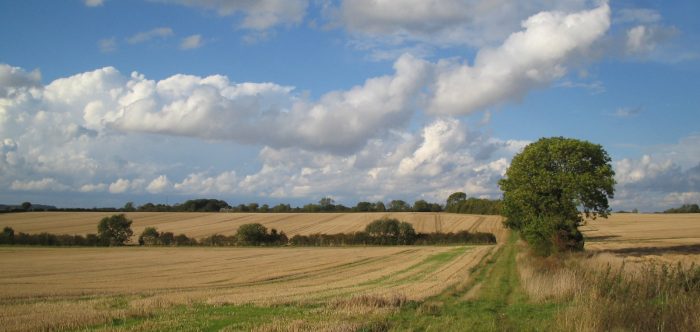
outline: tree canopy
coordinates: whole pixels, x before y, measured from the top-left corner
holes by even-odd
[[[102,242],[111,246],[120,246],[125,244],[130,239],[133,234],[133,232],[131,228],[132,220],[126,218],[125,214],[118,214],[103,218],[98,225],[98,236]]]
[[[515,156],[503,179],[498,182],[503,193],[502,213],[506,218],[505,224],[508,228],[519,230],[524,239],[540,254],[549,256],[553,251],[572,250],[579,250],[583,248],[583,238],[577,227],[583,221],[582,212],[588,217],[607,217],[610,211],[607,198],[613,198],[615,180],[610,158],[605,150],[599,145],[584,141],[560,137],[541,139],[525,147],[523,151]]]

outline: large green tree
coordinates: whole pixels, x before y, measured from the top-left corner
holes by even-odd
[[[524,238],[536,252],[542,255],[548,255],[556,251],[575,250],[583,249],[583,237],[577,228],[583,220],[582,214],[592,218],[609,216],[608,198],[613,198],[615,180],[610,158],[605,150],[599,145],[584,141],[560,137],[541,139],[525,147],[523,151],[515,156],[503,179],[499,182],[503,195],[502,212],[506,218],[505,225],[512,229],[519,230]]]
[[[120,246],[125,244],[130,239],[133,234],[133,232],[131,228],[132,220],[128,219],[124,214],[118,214],[103,218],[98,225],[98,235],[103,244],[113,246]]]

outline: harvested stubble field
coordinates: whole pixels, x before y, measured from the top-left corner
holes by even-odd
[[[265,307],[264,314],[274,313],[277,307],[292,304],[292,310],[315,304],[323,306],[312,314],[333,329],[340,326],[353,327],[393,301],[420,300],[433,296],[456,284],[470,280],[471,269],[493,252],[496,246],[397,246],[393,247],[284,248],[143,247],[97,248],[0,247],[0,265],[4,267],[0,280],[0,325],[5,330],[79,329],[128,320],[164,317],[178,310],[214,310],[220,306],[252,304]],[[214,233],[231,234],[243,223],[258,222],[294,234],[346,232],[364,229],[365,224],[386,215],[411,222],[421,231],[450,231],[463,229],[489,231],[505,236],[499,217],[440,214],[260,214],[132,213],[137,234],[144,226],[154,226],[163,231],[181,232],[193,236],[206,236]],[[27,213],[1,216],[0,225],[9,225],[17,231],[80,234],[94,232],[95,224],[105,213]],[[167,329],[170,323],[159,322],[155,326],[136,329]],[[325,325],[304,326],[299,329],[317,329]],[[391,304],[387,310],[395,310]]]
[[[618,258],[623,258],[627,262],[646,262],[651,260],[670,263],[700,263],[700,214],[647,214],[617,213],[612,215],[607,219],[599,218],[595,220],[587,220],[586,225],[580,228],[586,238],[585,247],[587,251],[611,254]]]
[[[134,212],[125,214],[133,221],[132,228],[135,234],[140,234],[145,227],[155,227],[162,232],[183,233],[190,237],[200,238],[214,234],[233,235],[240,225],[248,223],[260,223],[269,228],[274,228],[291,236],[298,234],[306,235],[317,233],[333,234],[361,231],[372,221],[385,217],[394,218],[411,223],[418,232],[453,232],[463,230],[489,232],[495,234],[500,242],[506,232],[501,226],[501,216],[493,216],[439,213],[415,213],[409,212],[387,213],[200,213],[167,212]],[[35,233],[46,232],[56,234],[81,234],[96,233],[98,220],[115,213],[101,212],[32,212],[26,213],[0,214],[0,227],[11,226],[16,232]]]

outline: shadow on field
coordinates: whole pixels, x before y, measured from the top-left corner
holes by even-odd
[[[618,235],[603,235],[599,236],[586,236],[585,239],[586,242],[598,242],[611,240],[621,237]]]
[[[628,255],[637,256],[656,255],[673,254],[689,255],[694,254],[700,254],[700,244],[694,244],[692,245],[679,245],[675,246],[653,247],[635,247],[615,249],[611,249],[601,250],[601,252],[607,252],[611,253]]]

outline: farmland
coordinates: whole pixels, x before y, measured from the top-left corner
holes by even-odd
[[[529,257],[526,248],[501,227],[501,217],[429,213],[279,214],[130,213],[137,233],[146,226],[203,237],[214,233],[233,234],[239,225],[255,221],[294,234],[360,231],[368,222],[386,215],[413,223],[419,231],[477,230],[494,232],[500,238],[497,246],[419,246],[296,248],[133,247],[103,248],[0,247],[0,262],[4,268],[0,281],[0,324],[6,330],[50,329],[67,330],[250,330],[273,331],[295,330],[422,329],[452,329],[460,325],[488,331],[543,329],[585,330],[612,329],[661,321],[682,330],[699,323],[679,310],[664,310],[666,317],[655,316],[656,309],[645,307],[644,294],[653,294],[663,280],[684,274],[661,275],[638,264],[627,265],[628,271],[637,272],[622,277],[639,290],[625,297],[606,298],[598,287],[620,276],[595,273],[611,262],[616,270],[625,262],[698,262],[697,240],[700,236],[700,216],[692,215],[613,214],[609,219],[589,220],[582,230],[587,238],[587,254],[564,257],[563,263]],[[22,213],[1,216],[0,226],[9,225],[22,232],[92,233],[96,222],[107,213]],[[673,299],[668,308],[700,308],[694,293],[665,288],[663,295]]]
[[[269,228],[274,228],[291,236],[298,234],[306,235],[317,233],[331,234],[336,233],[347,233],[364,230],[365,226],[374,220],[385,217],[394,218],[411,223],[417,232],[453,232],[463,230],[487,232],[494,233],[497,238],[504,236],[505,231],[501,226],[501,216],[466,215],[461,214],[396,212],[392,213],[270,213],[219,213],[135,212],[126,214],[133,222],[132,228],[137,235],[146,227],[155,227],[160,231],[168,231],[176,234],[183,233],[190,237],[200,238],[214,234],[233,235],[240,225],[248,223],[260,223]],[[98,221],[102,218],[114,214],[103,212],[34,212],[15,214],[0,214],[0,227],[9,226],[18,232],[33,233],[46,232],[56,234],[80,234],[95,233]]]
[[[586,249],[595,252],[611,254],[618,258],[623,258],[628,262],[641,262],[654,260],[671,263],[678,262],[693,262],[700,263],[700,214],[613,214],[607,219],[588,220],[581,230],[587,238]]]
[[[162,247],[82,248],[0,247],[0,260],[5,271],[0,278],[0,324],[9,330],[80,328],[144,317],[167,315],[177,308],[232,306],[237,309],[249,305],[271,308],[282,305],[301,310],[310,306],[314,310],[330,310],[332,322],[325,320],[314,323],[356,326],[367,312],[395,310],[393,305],[386,309],[364,303],[418,301],[441,293],[450,287],[469,281],[472,269],[495,251],[495,246],[398,246],[388,247],[300,248],[182,248]],[[506,236],[498,216],[399,213],[383,214],[249,214],[205,213],[130,213],[136,233],[147,226],[194,236],[207,236],[215,233],[233,234],[238,226],[245,223],[256,222],[294,234],[326,233],[359,231],[372,220],[387,216],[411,222],[420,231],[492,231],[501,236]],[[25,213],[1,215],[0,225],[10,225],[18,231],[33,233],[83,234],[94,231],[97,220],[109,214],[101,213]]]

